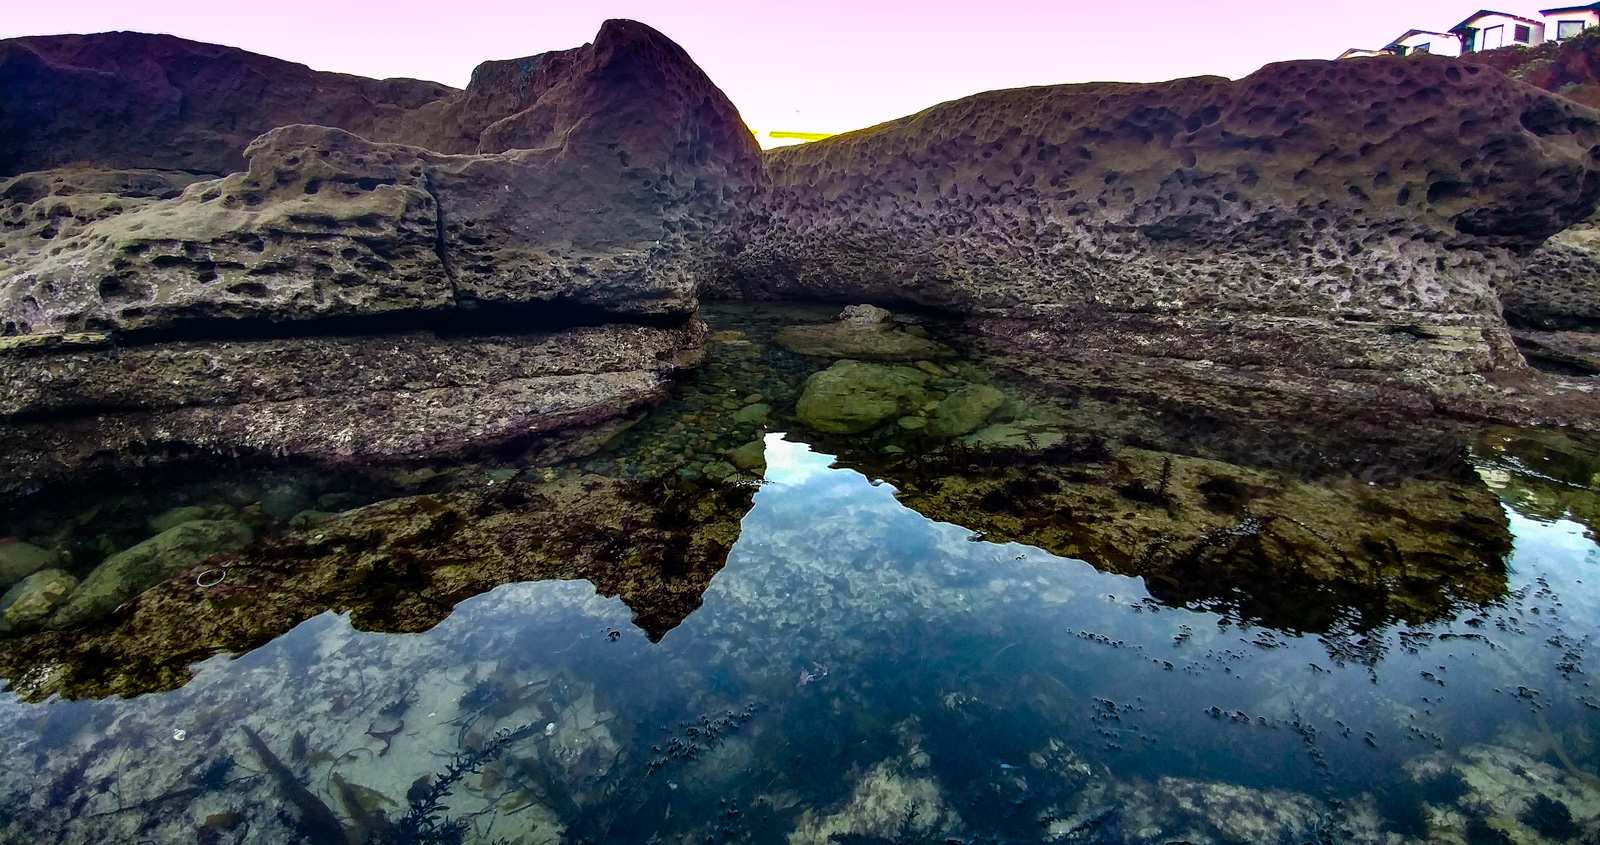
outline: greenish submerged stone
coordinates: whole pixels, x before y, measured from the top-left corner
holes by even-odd
[[[797,415],[802,422],[813,429],[827,433],[850,434],[866,431],[920,406],[926,399],[927,374],[912,367],[865,363],[857,361],[841,361],[809,378],[797,406]]]

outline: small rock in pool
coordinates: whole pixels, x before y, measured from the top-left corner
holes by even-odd
[[[59,569],[45,569],[30,575],[10,588],[0,599],[0,633],[27,631],[41,626],[55,609],[66,600],[79,583],[77,578]]]
[[[6,588],[37,572],[51,567],[59,563],[59,553],[32,544],[15,540],[0,540],[0,588]]]

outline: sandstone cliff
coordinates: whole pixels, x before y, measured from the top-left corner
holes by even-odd
[[[159,454],[190,449],[342,459],[424,458],[609,420],[661,395],[672,372],[694,360],[704,334],[695,318],[697,279],[729,204],[758,189],[764,176],[756,146],[731,105],[677,45],[643,25],[613,20],[590,46],[480,68],[467,92],[330,75],[222,48],[130,34],[12,41],[2,73],[15,73],[18,50],[42,52],[77,74],[50,83],[92,98],[106,85],[162,88],[174,108],[58,117],[92,128],[70,142],[51,143],[48,119],[4,148],[13,164],[45,156],[77,164],[0,179],[0,335],[0,370],[11,389],[0,412],[0,441],[46,447],[8,450],[3,486],[18,489],[89,464],[108,451]],[[0,100],[0,120],[26,123],[41,100]],[[384,142],[298,119],[343,123],[378,138],[408,138],[437,148]],[[242,170],[210,180],[186,171],[232,166],[241,155]],[[268,131],[245,144],[239,136],[261,122]],[[246,79],[273,89],[257,99]]]

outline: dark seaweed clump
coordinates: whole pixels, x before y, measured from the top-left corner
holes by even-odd
[[[1579,830],[1567,805],[1545,795],[1540,795],[1530,802],[1518,817],[1520,821],[1546,838],[1557,840],[1567,840],[1578,836]]]
[[[462,845],[470,826],[466,821],[445,816],[445,800],[459,782],[500,756],[509,746],[534,732],[535,727],[532,723],[499,731],[478,748],[458,754],[448,766],[431,779],[429,784],[412,795],[408,812],[391,826],[372,832],[367,841],[369,845]]]

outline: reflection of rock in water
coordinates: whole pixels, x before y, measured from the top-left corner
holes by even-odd
[[[846,458],[898,486],[902,502],[933,519],[961,524],[995,541],[1017,541],[1088,561],[1102,570],[1143,577],[1154,597],[1178,606],[1202,607],[1286,630],[1316,632],[1364,629],[1399,620],[1418,624],[1443,617],[1459,602],[1483,603],[1501,596],[1506,588],[1504,559],[1511,545],[1505,518],[1493,495],[1478,482],[1415,478],[1376,486],[1350,477],[1307,482],[1276,471],[1084,440],[1040,450],[946,448],[927,455],[886,462],[879,456]]]
[[[361,508],[245,552],[208,561],[205,566],[226,569],[227,581],[205,589],[190,569],[136,597],[109,621],[93,628],[28,635],[10,640],[0,656],[0,671],[26,699],[58,693],[74,698],[129,694],[180,686],[190,678],[190,664],[217,652],[239,652],[261,645],[325,609],[349,613],[355,626],[370,631],[418,632],[435,626],[460,601],[505,583],[543,579],[587,579],[604,595],[618,595],[634,610],[634,621],[654,642],[699,607],[705,587],[724,564],[753,496],[753,487],[737,484],[696,486],[620,481],[596,475],[549,475],[547,481],[503,483],[484,490],[400,498]]]
[[[1585,525],[1591,538],[1600,537],[1600,451],[1589,437],[1557,430],[1504,429],[1485,432],[1478,440],[1473,451],[1482,478],[1504,501],[1526,515],[1548,520],[1569,519]]]

